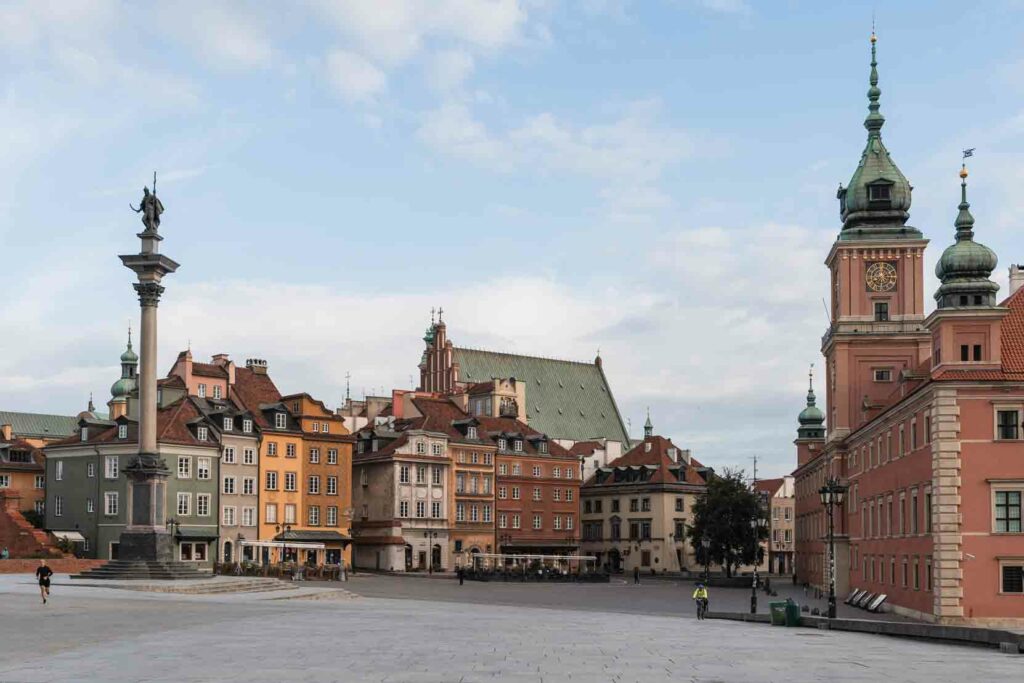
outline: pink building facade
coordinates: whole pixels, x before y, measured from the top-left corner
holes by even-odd
[[[925,316],[923,258],[927,242],[921,232],[907,224],[912,188],[892,160],[881,139],[880,95],[873,37],[867,145],[849,186],[838,190],[843,227],[826,260],[832,283],[831,325],[821,343],[826,362],[826,432],[821,442],[798,438],[797,499],[797,576],[816,586],[827,587],[823,511],[815,493],[824,480],[833,475],[849,487],[844,505],[836,513],[836,567],[841,599],[849,588],[887,595],[887,604],[897,612],[940,623],[1021,627],[1024,623],[1024,536],[1020,511],[1024,490],[1024,295],[1015,290],[1000,302],[992,277],[997,255],[974,239],[974,220],[967,201],[966,168],[961,170],[961,191],[953,242],[942,254],[935,272],[942,284],[935,293],[936,310]]]

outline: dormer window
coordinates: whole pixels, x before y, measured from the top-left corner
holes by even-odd
[[[279,413],[275,413],[275,429],[285,429],[287,424],[286,421],[286,414],[282,412],[277,412]]]
[[[118,427],[118,439],[126,439],[128,435],[128,430],[126,424],[120,424]]]
[[[213,399],[220,399],[222,396],[222,388],[218,385],[214,385],[213,390]]]
[[[208,437],[208,428],[205,426],[199,426],[197,429],[197,436],[198,440],[202,441],[206,441]]]
[[[426,454],[426,443],[423,441],[416,441],[416,454]]]
[[[522,452],[523,448],[523,443],[520,439],[513,440],[513,450],[516,452]]]
[[[319,432],[319,423],[317,422],[313,422],[312,425],[312,432]]]
[[[538,451],[543,454],[548,454],[548,445],[546,441],[542,441],[538,443]]]
[[[242,423],[242,429],[244,433],[251,433],[252,429],[253,423],[251,419],[244,419]]]
[[[868,196],[870,202],[883,201],[887,202],[891,200],[891,185],[883,183],[873,184],[868,186]]]
[[[467,438],[472,439],[478,439],[477,432],[477,428],[474,426],[469,426],[467,429]]]
[[[644,448],[645,452],[650,452],[652,447],[652,445],[649,441],[644,444]]]
[[[503,438],[499,438],[498,441],[498,450],[503,451],[507,450],[507,439]]]
[[[81,438],[81,441],[84,442],[88,440],[88,428],[86,427],[82,427],[81,430],[80,434]]]
[[[206,397],[206,384],[200,383],[198,386],[198,396],[202,398]]]
[[[233,431],[233,422],[232,418],[226,417],[223,420],[223,431]]]

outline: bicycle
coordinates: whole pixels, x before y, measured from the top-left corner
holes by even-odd
[[[697,604],[697,616],[698,620],[704,620],[708,609],[708,598],[696,598],[695,600]]]

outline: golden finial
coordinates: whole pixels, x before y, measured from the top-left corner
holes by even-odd
[[[961,170],[959,171],[959,175],[962,179],[966,179],[968,176],[968,171],[965,164],[963,164]]]
[[[870,38],[870,42],[873,44],[877,42],[877,38],[876,34],[872,31]]]

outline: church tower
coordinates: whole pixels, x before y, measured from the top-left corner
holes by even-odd
[[[901,372],[914,370],[930,353],[929,334],[925,327],[923,255],[927,242],[919,230],[908,225],[912,186],[893,161],[880,136],[885,120],[880,112],[876,44],[876,36],[872,33],[868,116],[863,123],[869,135],[861,159],[848,185],[838,190],[842,228],[825,262],[831,273],[831,324],[821,343],[826,362],[826,399],[829,442],[840,439],[877,414],[877,408],[895,389]]]
[[[825,417],[821,409],[816,406],[816,398],[813,388],[813,369],[809,374],[809,386],[806,401],[806,406],[801,412],[798,417],[799,426],[795,443],[797,447],[797,468],[801,467],[818,456],[825,441]]]
[[[121,371],[121,377],[111,386],[111,398],[108,402],[109,416],[111,420],[127,414],[129,396],[136,388],[137,382],[138,356],[133,350],[131,338],[131,331],[129,327],[127,347],[120,357]]]

